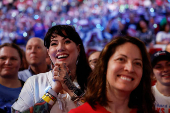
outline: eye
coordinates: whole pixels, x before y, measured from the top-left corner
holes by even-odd
[[[31,50],[31,47],[28,47],[25,49],[30,50]]]
[[[66,44],[72,43],[71,42],[70,40],[66,40],[65,43]]]
[[[155,65],[155,67],[153,68],[157,69],[161,69],[163,67],[160,65]]]
[[[142,63],[140,62],[135,62],[136,65],[142,67]]]
[[[117,61],[124,62],[126,60],[123,58],[118,58]]]
[[[11,60],[17,60],[17,58],[13,57],[12,56]]]
[[[5,57],[0,57],[1,60],[5,60]]]
[[[51,42],[50,46],[53,46],[58,44],[55,42]]]

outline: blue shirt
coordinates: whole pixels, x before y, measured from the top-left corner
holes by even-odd
[[[15,88],[9,88],[4,86],[0,84],[0,109],[4,109],[3,110],[7,112],[5,113],[11,113],[11,107],[13,103],[17,100],[19,95],[22,88],[23,87]]]

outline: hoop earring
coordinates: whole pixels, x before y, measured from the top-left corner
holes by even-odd
[[[77,66],[78,64],[80,55],[78,55],[76,63]]]

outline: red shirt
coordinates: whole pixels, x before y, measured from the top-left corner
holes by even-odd
[[[97,108],[95,110],[93,109],[92,108],[87,102],[82,105],[76,108],[69,111],[69,113],[112,113],[108,111],[102,106],[98,104],[94,106]],[[137,109],[132,109],[130,113],[137,113]]]

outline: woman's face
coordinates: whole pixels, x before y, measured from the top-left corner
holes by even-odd
[[[170,28],[170,27],[168,23],[165,27],[165,31],[168,32],[169,32]]]
[[[5,78],[12,77],[18,77],[18,72],[21,65],[21,60],[19,54],[17,50],[11,47],[4,47],[0,49],[0,76],[3,77],[7,77]]]
[[[111,91],[119,90],[122,91],[130,92],[134,90],[139,84],[140,83],[143,72],[143,66],[141,53],[139,48],[135,45],[131,43],[127,42],[127,43],[121,45],[116,48],[115,52],[110,58],[108,62],[108,66],[106,75],[107,85],[107,89]]]
[[[141,28],[146,28],[147,26],[145,22],[146,21],[140,21],[139,23]]]
[[[68,38],[65,38],[59,35],[55,34],[53,34],[54,38],[51,38],[50,46],[48,50],[48,53],[53,63],[54,64],[58,62],[65,63],[66,63],[66,65],[70,68],[76,68],[76,64],[77,58],[79,54],[80,50],[79,46],[76,45],[73,41]]]

